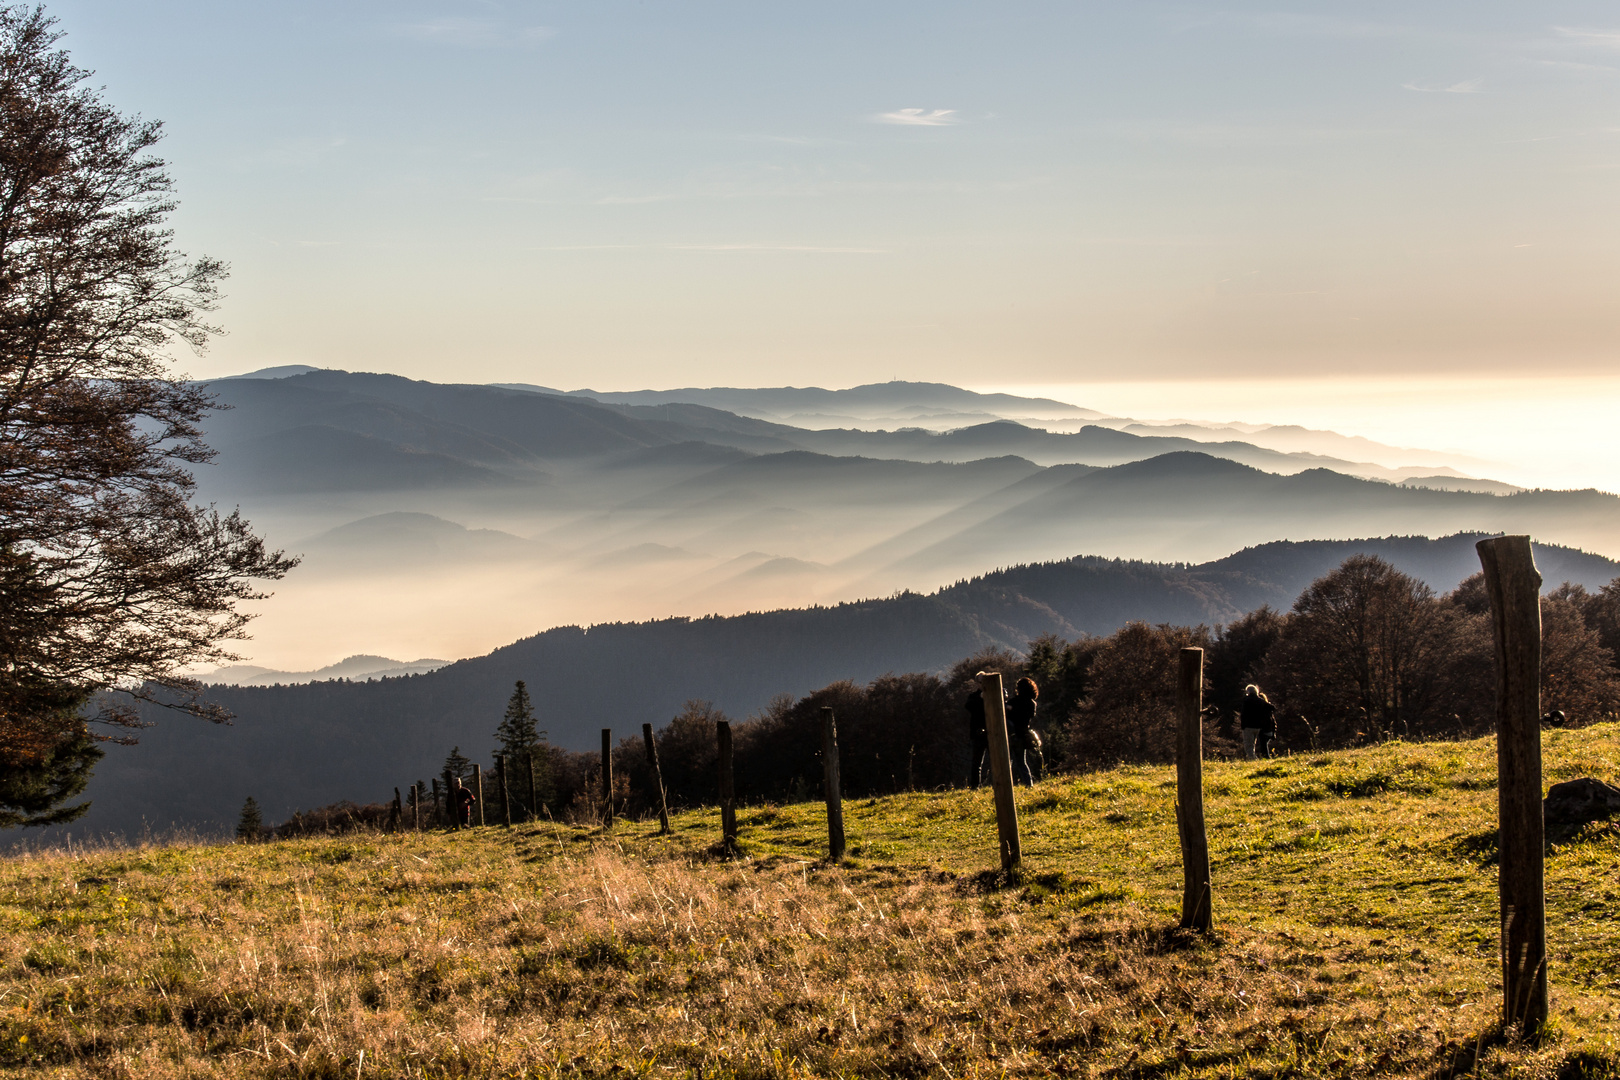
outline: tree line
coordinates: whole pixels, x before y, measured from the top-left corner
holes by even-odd
[[[1376,556],[1355,555],[1308,586],[1287,612],[1264,606],[1229,624],[1186,626],[1130,622],[1108,636],[1038,637],[1022,654],[992,648],[964,658],[943,672],[884,675],[863,685],[841,680],[798,699],[782,694],[756,715],[732,723],[737,794],[743,801],[780,802],[820,797],[821,708],[831,707],[837,717],[844,793],[853,797],[960,786],[968,781],[969,747],[965,702],[981,670],[999,670],[1008,684],[1027,674],[1042,689],[1037,726],[1044,735],[1047,770],[1081,771],[1128,763],[1169,763],[1175,755],[1174,671],[1182,647],[1205,648],[1206,752],[1215,757],[1237,756],[1237,710],[1246,684],[1258,684],[1277,706],[1282,751],[1326,750],[1371,742],[1472,737],[1490,732],[1494,723],[1493,637],[1483,579],[1478,573],[1444,595]],[[1542,707],[1558,722],[1577,727],[1620,717],[1620,584],[1620,577],[1595,593],[1568,582],[1543,597]],[[543,796],[529,807],[514,782],[514,813],[591,821],[603,813],[599,754],[552,747],[536,728],[526,688],[519,682],[496,736],[498,751],[512,761],[534,759]],[[715,721],[731,719],[707,701],[691,701],[654,734],[670,806],[712,805],[719,798]],[[615,811],[629,817],[656,813],[656,784],[640,732],[626,732],[614,749]],[[458,747],[446,768],[470,770]],[[486,799],[500,798],[486,769]],[[501,820],[496,802],[487,820]]]

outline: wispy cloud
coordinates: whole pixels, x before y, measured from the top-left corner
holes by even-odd
[[[534,26],[511,28],[492,21],[460,18],[439,18],[420,22],[396,24],[392,29],[397,36],[420,42],[466,48],[509,48],[537,44],[556,35],[555,29],[542,26]]]
[[[1462,94],[1473,94],[1484,93],[1483,82],[1479,79],[1473,79],[1442,86],[1422,84],[1411,82],[1402,84],[1403,88],[1420,92]]]
[[[1620,50],[1620,30],[1554,26],[1554,31],[1562,38],[1575,43]]]
[[[942,109],[928,110],[920,108],[903,108],[894,111],[878,114],[872,117],[873,122],[895,125],[910,126],[949,126],[961,123],[956,109]]]

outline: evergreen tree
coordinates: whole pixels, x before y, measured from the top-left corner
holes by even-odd
[[[255,799],[249,796],[243,805],[235,832],[237,837],[249,843],[258,840],[263,832],[262,818],[260,809]]]
[[[471,769],[471,761],[460,753],[459,746],[455,746],[444,762],[443,771],[454,777],[461,778],[467,776]]]
[[[495,736],[500,744],[500,752],[506,754],[509,762],[517,761],[546,740],[548,732],[537,730],[537,722],[531,700],[524,681],[518,680]]]

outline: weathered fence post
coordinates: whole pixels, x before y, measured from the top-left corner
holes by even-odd
[[[448,816],[440,817],[441,810],[440,793],[440,780],[436,777],[431,781],[432,787],[432,804],[433,808],[432,812],[433,816],[441,822],[448,823]],[[448,776],[448,770],[445,775]]]
[[[413,814],[413,831],[420,831],[421,825],[421,812],[420,808],[421,792],[419,783],[413,782],[411,786],[412,796],[411,802]]]
[[[444,809],[448,825],[451,830],[456,831],[461,828],[461,815],[458,807],[454,806],[454,794],[455,786],[451,770],[447,768],[444,774]]]
[[[1204,811],[1202,767],[1202,690],[1204,649],[1193,647],[1180,650],[1176,700],[1178,717],[1176,811],[1184,874],[1181,927],[1208,933],[1212,924],[1212,902],[1208,847]]]
[[[602,728],[601,733],[602,744],[601,769],[602,793],[604,801],[604,827],[611,828],[614,822],[613,765],[612,759],[611,728]]]
[[[403,809],[400,789],[395,785],[394,792],[394,798],[391,806],[388,827],[388,831],[393,832],[402,827]]]
[[[537,800],[537,785],[533,749],[532,746],[526,754],[528,781],[528,815],[531,820],[539,820],[539,806]]]
[[[667,805],[667,798],[651,722],[642,724],[646,754],[657,790],[660,825],[660,834],[670,834],[670,829]]]
[[[840,759],[834,712],[831,707],[822,707],[824,781],[829,837],[829,860],[836,863],[845,856],[845,837],[841,803]]]
[[[495,755],[495,761],[497,776],[497,782],[501,792],[503,819],[504,826],[509,830],[512,825],[511,802],[509,795],[508,780],[509,775],[505,762],[505,753]]]
[[[1004,872],[1016,869],[1021,861],[1021,845],[1013,785],[1002,679],[1000,672],[980,672],[978,676],[983,694],[1001,862]]]
[[[1499,889],[1505,1023],[1532,1037],[1545,1025],[1549,1012],[1544,890],[1544,833],[1540,731],[1541,621],[1539,594],[1542,578],[1534,563],[1529,535],[1512,535],[1483,540],[1476,545],[1482,564],[1494,625],[1498,717]]]
[[[483,783],[481,765],[473,764],[473,772],[474,788],[473,792],[478,812],[478,824],[481,828],[486,825]]]
[[[727,852],[735,850],[737,838],[737,828],[733,766],[732,732],[729,721],[717,721],[719,785],[722,819],[722,843]]]

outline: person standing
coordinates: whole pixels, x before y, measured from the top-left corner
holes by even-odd
[[[1275,707],[1256,685],[1250,683],[1245,688],[1239,711],[1243,756],[1245,760],[1255,760],[1260,752],[1269,758],[1276,731]]]
[[[1040,769],[1040,737],[1034,726],[1037,708],[1038,688],[1031,678],[1023,677],[1018,680],[1013,694],[1008,700],[1006,708],[1009,744],[1014,782],[1033,788],[1035,773],[1032,769],[1032,757],[1035,770]]]
[[[453,776],[451,780],[451,802],[457,820],[461,827],[470,827],[472,818],[472,809],[476,799],[471,789],[463,784],[461,778]]]

